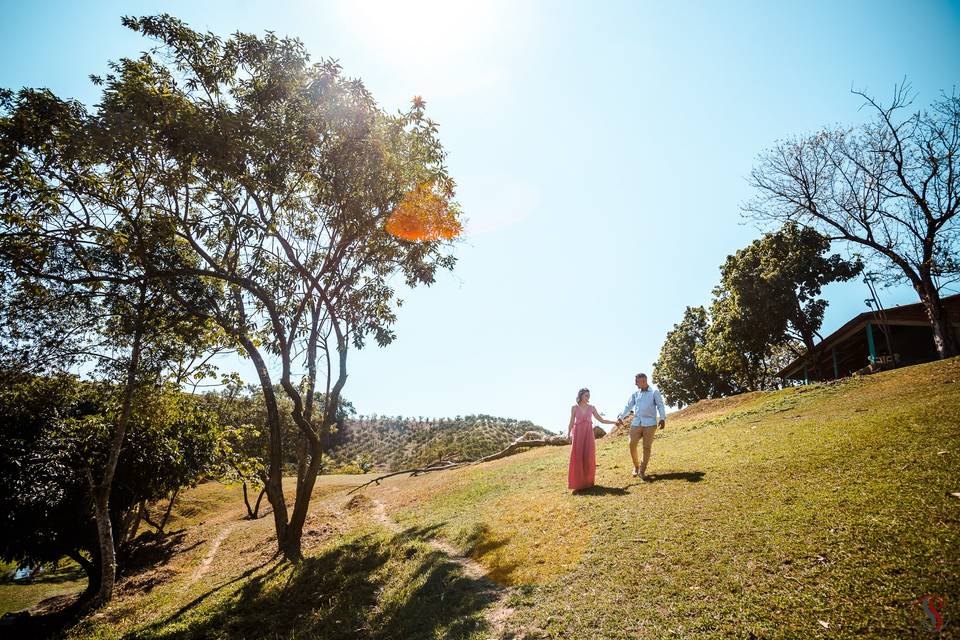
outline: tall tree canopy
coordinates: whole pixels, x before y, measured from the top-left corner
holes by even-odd
[[[779,382],[775,374],[794,357],[812,352],[827,304],[820,296],[823,286],[833,282],[846,281],[861,272],[860,260],[846,261],[839,254],[828,255],[831,242],[815,230],[788,222],[778,231],[766,234],[728,257],[720,269],[721,281],[713,291],[714,298],[708,310],[703,307],[688,307],[681,322],[668,333],[654,368],[654,377],[668,402],[677,405],[690,404],[699,400],[748,391],[777,388]]]
[[[145,246],[165,257],[178,248],[167,243],[148,204],[148,195],[161,172],[129,152],[127,140],[137,136],[130,122],[109,122],[77,103],[61,100],[46,90],[25,90],[0,93],[0,306],[0,366],[23,372],[58,372],[82,364],[95,377],[122,385],[121,410],[111,414],[110,447],[103,458],[79,459],[91,493],[98,529],[101,570],[99,599],[105,601],[111,598],[116,570],[116,542],[110,503],[116,470],[137,397],[168,380],[178,383],[204,366],[200,355],[213,348],[220,336],[212,323],[177,304],[171,292],[177,288],[179,297],[196,297],[200,283],[196,278],[184,278],[170,285],[154,279],[141,255]]]
[[[771,346],[791,348],[802,343],[804,350],[794,355],[812,356],[815,343],[828,302],[819,297],[824,285],[850,280],[861,272],[863,266],[859,260],[847,261],[838,254],[826,255],[831,245],[830,240],[815,230],[795,223],[788,223],[776,232],[767,233],[727,258],[721,269],[720,296],[728,294],[735,311],[726,321],[739,323]]]
[[[126,429],[135,412],[139,389],[162,381],[158,371],[174,371],[181,382],[191,371],[173,362],[202,363],[217,340],[249,357],[256,368],[268,426],[267,496],[272,505],[279,547],[289,559],[298,559],[303,526],[327,436],[338,420],[350,346],[359,349],[371,338],[383,346],[392,341],[399,282],[411,286],[433,283],[438,270],[453,268],[452,243],[463,227],[435,124],[426,117],[424,100],[417,98],[407,113],[384,113],[360,81],[344,77],[334,60],[312,62],[298,39],[237,33],[228,38],[195,31],[170,15],[123,19],[126,26],[159,42],[155,50],[110,64],[110,74],[93,79],[103,90],[95,110],[41,90],[0,93],[1,309],[11,322],[0,335],[8,362],[35,363],[43,348],[51,347],[57,324],[45,318],[66,318],[71,358],[50,357],[55,370],[91,352],[124,354],[103,366],[124,382],[125,400],[112,425],[112,451],[89,478],[99,519],[104,571],[101,599],[109,599],[114,575],[108,500]],[[290,510],[282,488],[284,462],[292,455],[297,461],[296,494]],[[284,438],[278,389],[288,401],[299,438]]]
[[[410,286],[433,283],[437,270],[454,266],[448,248],[460,222],[435,123],[426,118],[422,99],[404,114],[386,115],[359,81],[342,77],[339,65],[327,59],[313,65],[300,41],[268,35],[262,38],[239,33],[227,39],[194,31],[169,15],[125,20],[127,26],[160,41],[160,54],[120,61],[103,81],[105,87],[104,118],[138,123],[137,155],[147,154],[164,167],[163,179],[149,200],[173,243],[191,254],[145,252],[144,259],[184,306],[218,324],[254,362],[267,408],[270,442],[267,488],[281,549],[288,558],[299,559],[301,536],[314,483],[322,463],[323,439],[333,425],[347,374],[348,347],[361,348],[370,337],[383,346],[393,340],[396,276]],[[300,431],[297,489],[292,511],[288,511],[281,483],[285,452],[275,381],[292,402],[292,416]],[[423,239],[391,234],[388,223],[401,205],[407,230],[417,209],[410,200],[423,204]],[[197,298],[178,296],[180,278],[198,278],[209,286],[209,295]],[[268,366],[269,357],[280,362],[276,381]],[[436,230],[438,216],[448,221],[441,233]],[[315,402],[318,392],[328,400],[321,408]]]
[[[921,300],[932,329],[934,342],[940,357],[960,355],[960,344],[940,298],[942,287],[960,276],[960,149],[960,95],[945,95],[927,108],[908,113],[911,103],[909,85],[898,86],[888,106],[859,91],[876,117],[859,127],[827,128],[812,135],[779,142],[761,155],[751,177],[758,195],[743,208],[747,214],[766,221],[792,221],[817,229],[830,239],[847,243],[892,281],[908,281]]]

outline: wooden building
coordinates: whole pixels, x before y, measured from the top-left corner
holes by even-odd
[[[820,342],[815,348],[815,364],[807,365],[804,358],[797,358],[778,373],[783,383],[838,379],[864,369],[877,370],[932,361],[939,358],[934,345],[932,330],[921,302],[887,309],[882,312],[870,311],[859,314]],[[960,293],[942,299],[956,332],[960,333]]]

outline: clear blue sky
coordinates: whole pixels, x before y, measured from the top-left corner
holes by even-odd
[[[851,85],[888,97],[895,83],[908,76],[922,105],[960,81],[960,4],[947,2],[763,2],[455,2],[451,0],[355,2],[17,2],[3,0],[0,28],[0,87],[43,86],[92,103],[97,95],[87,76],[105,71],[107,60],[135,54],[150,44],[120,27],[121,14],[173,13],[199,29],[280,33],[300,37],[315,57],[338,57],[348,75],[360,77],[387,110],[405,108],[411,96],[422,95],[440,128],[462,204],[471,221],[470,233],[459,248],[459,267],[430,288],[405,294],[394,345],[351,353],[351,373],[345,393],[363,414],[448,416],[480,412],[527,419],[562,430],[578,387],[588,386],[599,409],[611,416],[620,410],[633,387],[633,373],[650,370],[665,335],[687,306],[707,303],[723,258],[759,235],[739,217],[739,205],[751,194],[746,181],[755,155],[776,139],[863,117]],[[864,309],[865,286],[855,283],[829,288],[825,333]],[[885,304],[914,302],[912,291],[902,288],[881,293]],[[239,362],[224,362],[252,380],[251,369]]]

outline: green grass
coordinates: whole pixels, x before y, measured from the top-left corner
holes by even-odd
[[[960,637],[960,499],[949,494],[960,491],[960,358],[846,381],[703,403],[673,415],[655,441],[650,484],[632,480],[625,437],[598,440],[598,488],[577,496],[565,491],[567,447],[538,449],[476,467],[418,477],[392,479],[352,501],[345,491],[363,477],[322,477],[305,537],[307,560],[295,567],[274,560],[271,519],[244,521],[238,490],[208,483],[187,494],[178,516],[183,532],[168,544],[166,565],[149,567],[122,582],[115,602],[69,631],[71,638],[482,638],[494,630],[488,615],[495,596],[483,580],[471,577],[430,543],[434,537],[479,561],[508,597],[507,630],[516,638],[780,638],[931,637],[916,599],[930,592],[944,597],[947,625],[938,637]],[[371,500],[379,500],[403,529],[399,534],[377,524]],[[222,541],[204,574],[198,574],[217,537]]]
[[[214,607],[193,607],[189,605],[130,633],[127,637],[149,639],[212,638],[236,639],[270,637],[287,638],[472,638],[483,628],[482,611],[490,603],[454,563],[411,536],[370,533],[338,541],[297,565],[273,562],[251,574],[246,581],[232,584]]]
[[[327,476],[322,478],[315,494],[315,510],[305,529],[305,561],[295,566],[274,557],[275,543],[271,541],[272,523],[269,516],[256,521],[242,520],[239,497],[234,491],[211,483],[198,488],[206,496],[192,496],[192,526],[171,543],[177,548],[166,566],[153,569],[151,579],[128,578],[109,607],[77,624],[67,636],[75,638],[181,639],[196,638],[317,638],[481,638],[486,625],[484,614],[492,596],[478,580],[466,576],[460,566],[424,542],[431,532],[416,528],[393,533],[371,523],[367,510],[347,507],[346,489],[363,478]],[[211,549],[211,541],[227,532],[205,575],[196,580],[196,572]],[[225,495],[233,497],[233,507],[217,508]]]
[[[86,586],[86,577],[79,565],[72,561],[63,560],[55,570],[51,565],[47,565],[47,571],[27,583],[13,581],[12,576],[17,566],[5,563],[0,566],[0,615],[8,612],[17,611],[34,606],[44,599],[80,593]]]
[[[906,637],[925,634],[916,597],[937,592],[960,613],[960,500],[948,494],[960,489],[960,361],[955,360],[858,379],[754,395],[726,411],[710,412],[708,404],[674,416],[656,441],[650,471],[658,478],[648,485],[632,480],[625,438],[603,440],[598,446],[598,491],[578,497],[563,492],[567,450],[537,451],[448,478],[435,477],[382,490],[402,522],[435,526],[454,543],[480,527],[497,549],[474,554],[508,582],[522,586],[512,623],[538,637],[877,637]],[[567,570],[572,552],[578,556],[573,570]]]

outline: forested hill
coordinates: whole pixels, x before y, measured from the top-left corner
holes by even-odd
[[[472,459],[499,451],[527,431],[547,432],[547,430],[529,421],[483,415],[471,415],[463,417],[434,419],[375,416],[363,416],[348,420],[344,428],[333,437],[335,444],[328,455],[335,461],[335,467],[354,466],[395,470],[425,463],[443,456]]]

